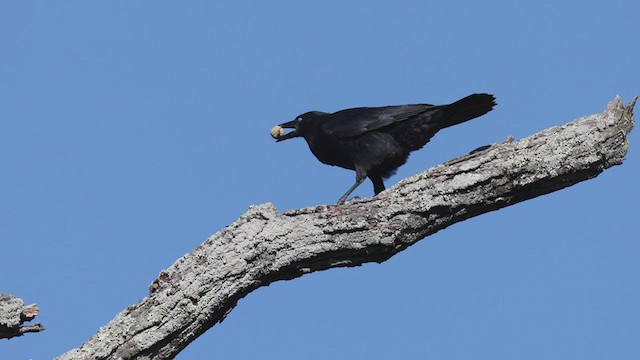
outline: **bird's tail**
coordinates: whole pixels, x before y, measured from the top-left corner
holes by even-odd
[[[443,108],[445,115],[442,120],[445,121],[441,124],[441,128],[449,127],[475,118],[485,114],[492,110],[496,104],[494,95],[482,93],[484,94],[472,94],[451,104],[443,106]]]

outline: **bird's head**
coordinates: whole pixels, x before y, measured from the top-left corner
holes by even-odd
[[[319,116],[325,113],[313,111],[297,116],[294,120],[278,125],[271,129],[271,136],[278,142],[292,138],[299,137],[305,137],[306,135],[310,135],[314,127]],[[294,129],[285,135],[284,129]]]

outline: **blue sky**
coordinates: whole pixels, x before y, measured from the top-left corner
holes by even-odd
[[[413,1],[233,2],[17,1],[0,3],[0,239],[3,251],[0,290],[40,305],[45,332],[0,342],[0,359],[49,359],[83,343],[127,305],[139,302],[158,273],[212,234],[237,219],[252,204],[272,202],[281,210],[335,202],[354,181],[354,172],[319,164],[302,140],[275,144],[269,136],[270,127],[310,110],[334,111],[350,107],[418,103],[447,103],[477,91],[496,94],[499,106],[483,118],[443,131],[386,182],[388,186],[442,162],[511,135],[520,138],[584,115],[600,112],[617,93],[627,102],[640,93],[638,1],[462,1],[454,3]],[[177,359],[229,358],[244,359],[408,358],[415,359],[636,359],[640,352],[638,183],[640,138],[634,130],[626,163],[574,187],[460,223],[428,238],[382,264],[321,272],[262,288],[242,299],[227,319],[191,344]],[[373,194],[368,181],[354,193],[359,197]]]

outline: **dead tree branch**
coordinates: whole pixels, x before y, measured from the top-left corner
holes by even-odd
[[[12,295],[8,294],[0,294],[0,339],[6,338],[7,339],[24,335],[25,333],[34,332],[39,332],[45,329],[41,324],[27,325],[23,325],[23,323],[33,320],[39,312],[39,307],[35,304],[25,306],[23,300]]]
[[[62,355],[59,359],[170,359],[201,334],[223,320],[241,298],[258,288],[279,280],[288,280],[316,271],[337,267],[357,266],[367,262],[382,262],[425,237],[460,221],[564,188],[595,177],[605,169],[622,163],[628,148],[627,136],[634,124],[632,111],[636,100],[625,107],[618,96],[603,113],[584,117],[567,124],[542,131],[520,141],[499,143],[487,149],[455,159],[407,179],[376,197],[352,201],[342,206],[318,206],[280,213],[271,203],[253,206],[235,222],[212,236],[190,253],[177,260],[170,268],[163,271],[151,285],[149,295],[138,304],[129,306],[83,345]]]

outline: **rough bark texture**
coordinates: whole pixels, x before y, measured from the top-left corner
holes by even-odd
[[[170,359],[206,330],[223,320],[241,298],[256,289],[275,281],[295,278],[311,272],[337,267],[357,266],[367,262],[382,262],[423,238],[457,222],[551,192],[597,176],[605,169],[622,163],[628,148],[627,136],[634,124],[632,111],[635,101],[625,107],[617,97],[603,113],[585,117],[565,125],[548,129],[516,142],[504,142],[435,167],[403,181],[376,197],[351,201],[341,206],[318,206],[280,213],[271,203],[251,207],[240,219],[212,236],[190,253],[162,272],[151,285],[149,295],[138,304],[129,306],[83,345],[62,355],[59,359]]]
[[[0,293],[0,339],[4,338],[9,339],[13,337],[21,336],[30,332],[39,332],[44,330],[44,328],[41,324],[27,325],[23,325],[23,323],[34,319],[39,312],[39,307],[35,304],[25,306],[23,300],[12,295]]]

